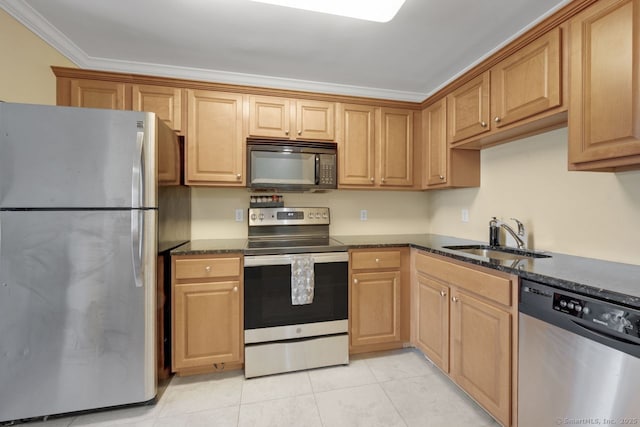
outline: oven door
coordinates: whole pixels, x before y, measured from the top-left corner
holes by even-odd
[[[244,261],[244,329],[249,330],[323,322],[344,321],[348,318],[348,252],[334,252],[332,253],[318,253],[310,254],[314,261],[314,296],[312,304],[292,305],[291,294],[291,255],[245,256]]]

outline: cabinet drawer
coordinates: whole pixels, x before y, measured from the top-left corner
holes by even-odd
[[[471,268],[465,267],[433,257],[421,254],[417,254],[415,258],[415,267],[416,271],[453,285],[507,306],[511,305],[511,280],[507,278],[501,277]]]
[[[220,277],[232,277],[240,275],[241,262],[239,257],[233,257],[229,258],[185,259],[175,260],[175,275],[176,279],[213,278]]]
[[[368,269],[388,269],[393,268],[397,269],[400,268],[401,260],[400,251],[367,251],[365,252],[355,251],[351,253],[351,266],[353,270]]]

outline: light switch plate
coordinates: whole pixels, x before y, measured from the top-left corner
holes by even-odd
[[[469,210],[467,209],[462,209],[461,212],[461,221],[465,223],[468,223],[469,221]]]
[[[237,209],[235,209],[235,221],[238,222],[243,222],[244,220],[244,210],[239,208]]]
[[[360,220],[363,221],[367,221],[368,219],[368,211],[366,209],[362,209],[361,211],[360,209]]]

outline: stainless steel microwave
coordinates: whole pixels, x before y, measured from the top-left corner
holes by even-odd
[[[247,138],[247,187],[254,189],[272,189],[282,191],[309,191],[331,189],[337,188],[337,144],[333,142],[313,142]]]

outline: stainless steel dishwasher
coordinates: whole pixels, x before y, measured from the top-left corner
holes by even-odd
[[[518,427],[536,427],[568,425],[640,425],[640,311],[552,287],[528,280],[522,280],[520,289],[519,316],[519,354]]]

